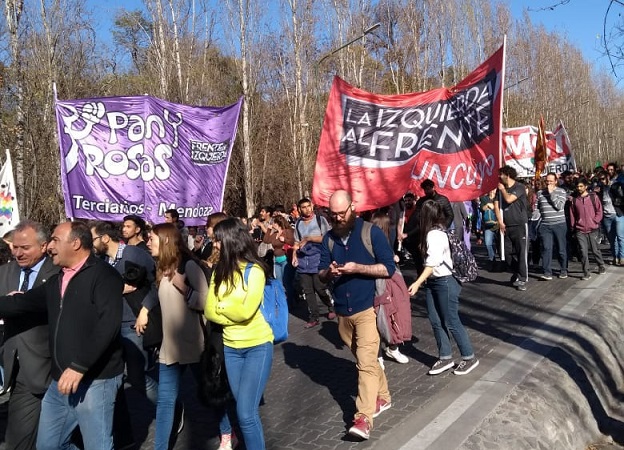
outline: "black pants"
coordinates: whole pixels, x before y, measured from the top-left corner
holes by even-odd
[[[506,227],[504,236],[505,258],[512,272],[518,280],[525,282],[528,280],[528,250],[527,246],[528,234],[528,229],[526,224],[523,225]]]
[[[8,420],[5,438],[6,442],[7,448],[18,450],[35,450],[36,446],[37,432],[41,408],[41,403],[43,398],[43,394],[37,395],[31,393],[23,383],[19,379],[19,374],[18,378],[15,382],[10,395],[8,410]]]
[[[326,306],[328,306],[329,310],[333,312],[333,302],[331,297],[329,294],[326,284],[320,280],[318,273],[315,274],[299,273],[301,288],[305,297],[310,315],[309,317],[309,321],[315,321],[319,319],[319,307],[316,297],[316,293]]]

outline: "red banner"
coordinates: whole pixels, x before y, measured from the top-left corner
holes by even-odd
[[[377,95],[358,89],[335,76],[330,94],[318,151],[313,184],[313,201],[321,205],[328,205],[329,198],[335,190],[344,189],[350,191],[358,211],[375,209],[396,202],[408,190],[421,194],[420,183],[425,179],[433,179],[438,192],[446,196],[453,202],[473,199],[497,186],[500,163],[501,114],[504,73],[504,46],[455,87],[402,95]]]

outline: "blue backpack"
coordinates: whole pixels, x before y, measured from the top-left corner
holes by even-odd
[[[259,308],[263,316],[270,326],[273,332],[274,338],[274,343],[279,343],[285,341],[288,337],[288,319],[289,315],[287,299],[283,285],[280,281],[274,278],[269,278],[265,284],[263,298]],[[253,264],[247,263],[244,273],[244,283],[248,284],[249,273]]]

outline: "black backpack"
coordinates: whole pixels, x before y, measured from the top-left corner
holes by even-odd
[[[464,241],[459,239],[454,233],[451,233],[447,230],[440,230],[445,232],[447,236],[453,264],[452,273],[456,280],[462,283],[475,281],[478,276],[478,268],[474,256],[467,247]]]

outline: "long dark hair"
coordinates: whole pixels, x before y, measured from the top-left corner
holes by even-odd
[[[447,218],[442,206],[437,202],[433,200],[426,200],[423,204],[420,214],[419,243],[419,249],[423,257],[425,257],[427,253],[427,236],[428,232],[435,228],[439,228],[444,229]]]
[[[247,262],[259,265],[265,273],[265,277],[269,278],[270,274],[268,265],[258,256],[257,246],[247,228],[238,218],[228,218],[218,223],[214,228],[214,241],[219,242],[221,247],[219,260],[214,269],[215,294],[218,294],[219,287],[223,283],[227,285],[226,293],[228,294],[232,292],[234,288],[234,277],[236,272],[242,279],[243,275],[239,265],[242,262]]]

